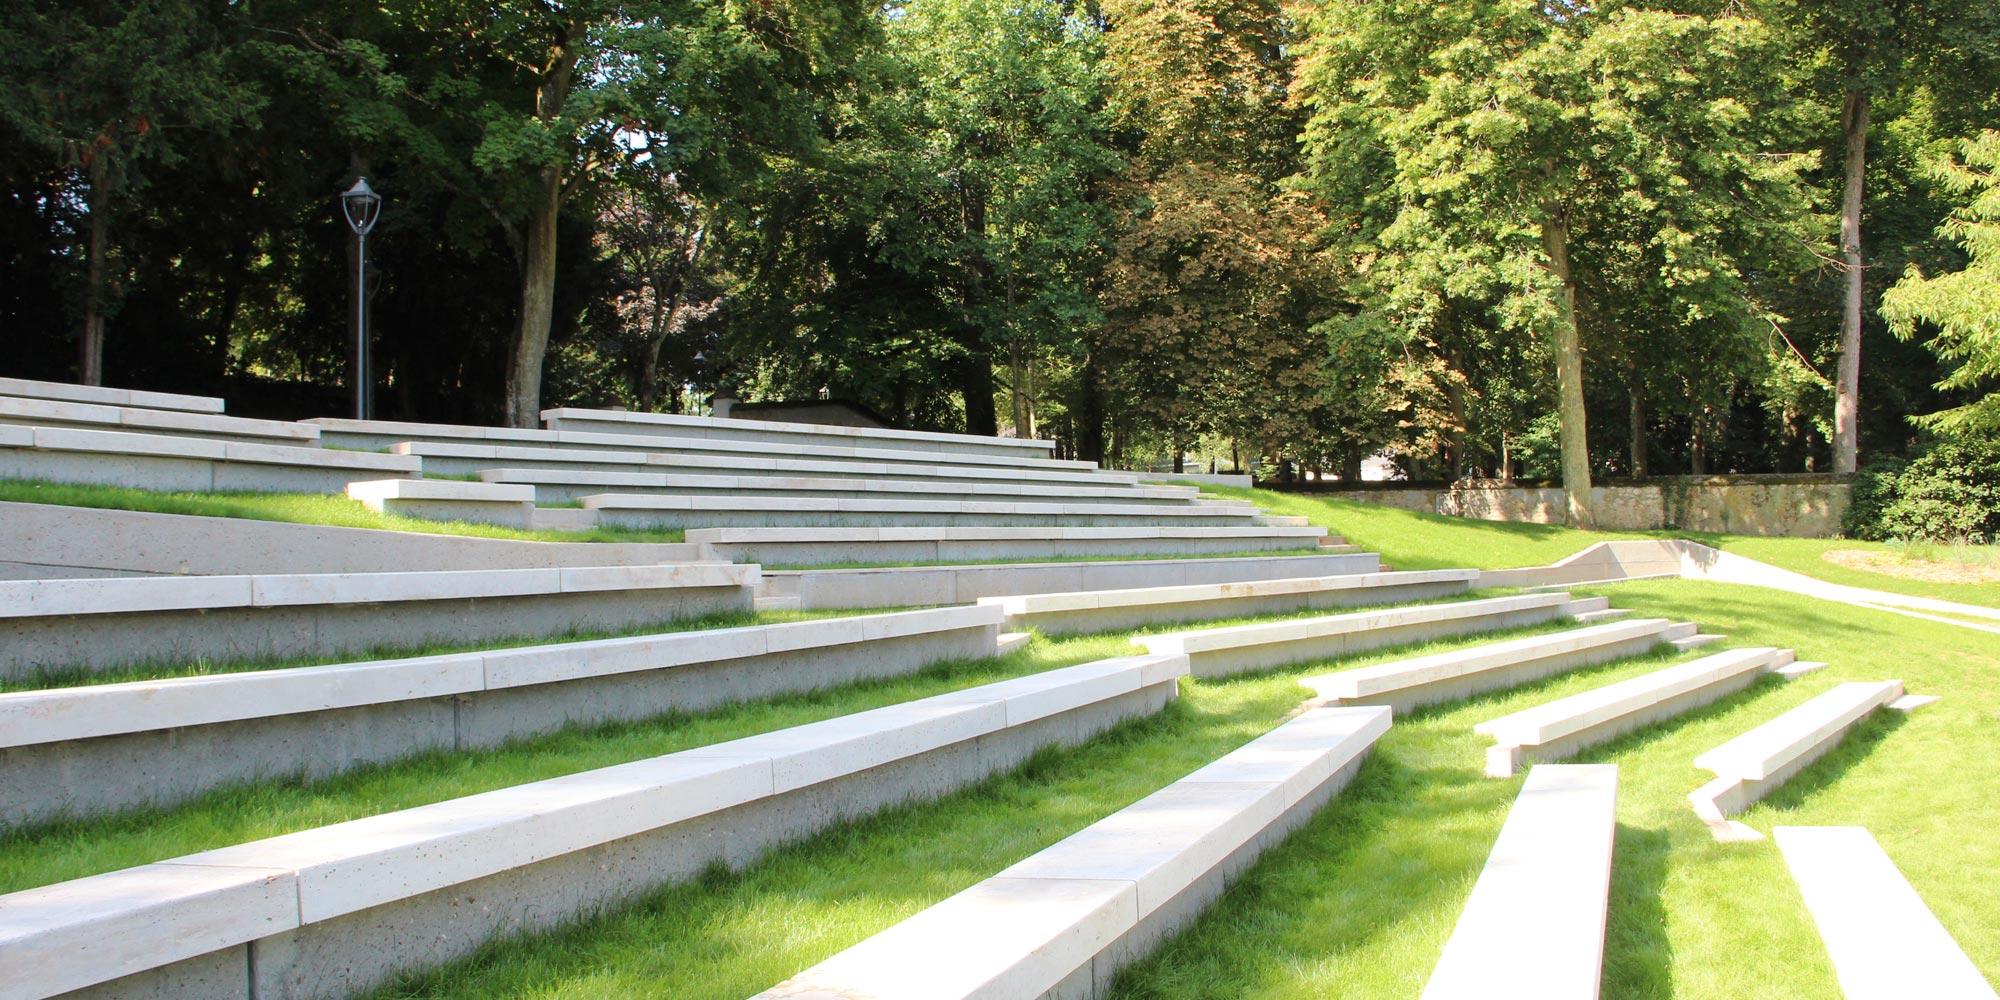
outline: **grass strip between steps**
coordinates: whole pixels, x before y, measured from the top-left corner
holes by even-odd
[[[651,720],[573,727],[553,734],[517,740],[497,748],[457,752],[436,751],[311,782],[281,779],[214,790],[176,807],[137,809],[109,816],[57,820],[0,834],[0,894],[204,850],[716,743],[1085,662],[1143,652],[1130,643],[1131,631],[1036,641],[1006,657],[938,664],[907,677],[863,682],[694,713],[672,713]],[[1575,627],[1561,622],[1381,650],[1339,660],[1344,667]],[[1211,623],[1218,627],[1294,615]]]
[[[686,537],[681,529],[641,529],[599,528],[571,531],[520,529],[458,521],[439,521],[375,512],[358,501],[337,495],[235,491],[213,492],[166,492],[123,487],[59,483],[41,480],[0,479],[0,501],[170,514],[218,517],[523,541],[610,543],[682,543]]]

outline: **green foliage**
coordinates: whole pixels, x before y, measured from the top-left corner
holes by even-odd
[[[1846,537],[1880,542],[1886,538],[1882,527],[1888,508],[1896,502],[1898,480],[1908,465],[1908,460],[1894,455],[1876,459],[1858,469],[1852,480],[1849,506],[1843,513],[1841,531]]]
[[[2000,446],[1989,440],[1960,442],[1943,440],[1891,475],[1887,468],[1857,478],[1855,505],[1843,528],[1858,538],[1984,543],[2000,538]]]
[[[2000,131],[1989,130],[1961,144],[1963,162],[1941,157],[1930,165],[1931,176],[1943,189],[1966,199],[1939,230],[1963,248],[1969,261],[1961,271],[1926,277],[1914,263],[1883,299],[1882,313],[1897,336],[1909,341],[1928,331],[1926,346],[1946,364],[1957,366],[1938,385],[1939,389],[1977,396],[1971,402],[1919,418],[1919,423],[1942,432],[1970,436],[1990,436],[2000,432]]]

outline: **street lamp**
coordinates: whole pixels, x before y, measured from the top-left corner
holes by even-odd
[[[355,324],[355,340],[352,358],[352,371],[356,419],[369,419],[372,410],[371,385],[366,319],[367,303],[365,241],[378,220],[382,198],[369,185],[364,177],[360,177],[340,198],[345,218],[357,237],[357,264],[354,300]]]

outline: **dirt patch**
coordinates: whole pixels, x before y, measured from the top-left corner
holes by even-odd
[[[1975,584],[2000,582],[2000,567],[1953,562],[1907,559],[1894,553],[1868,550],[1830,550],[1823,554],[1822,559],[1844,568],[1879,573],[1900,578],[1927,582]]]

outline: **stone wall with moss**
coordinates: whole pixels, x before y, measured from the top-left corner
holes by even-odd
[[[1848,482],[1825,475],[1765,475],[1759,476],[1663,477],[1645,481],[1612,481],[1598,485],[1591,492],[1600,530],[1677,530],[1799,537],[1831,537],[1837,534],[1851,492]],[[1556,485],[1474,480],[1443,486],[1380,484],[1346,488],[1330,483],[1309,490],[1315,494],[1476,519],[1554,524],[1564,522],[1564,492]]]

